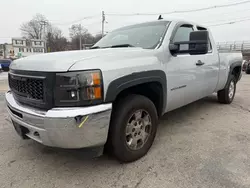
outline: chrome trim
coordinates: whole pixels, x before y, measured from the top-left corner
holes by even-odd
[[[58,118],[75,117],[81,115],[95,114],[98,113],[107,111],[112,109],[112,103],[98,105],[86,107],[81,107],[61,108],[52,108],[51,110],[45,111],[36,109],[32,107],[29,107],[25,105],[18,104],[11,93],[11,91],[8,91],[5,95],[6,101],[12,108],[35,116],[41,117],[54,118]]]
[[[39,76],[25,75],[17,74],[9,72],[10,75],[21,77],[30,78],[43,79],[45,79],[47,77]]]
[[[112,109],[112,104],[107,104],[99,105],[91,107],[71,108],[58,108],[47,111],[42,111],[22,105],[16,102],[10,91],[5,95],[8,108],[7,109],[9,114],[12,121],[28,129],[26,136],[44,145],[53,147],[66,148],[81,148],[101,146],[105,144],[107,140],[110,121]],[[16,111],[22,115],[22,118],[12,112],[12,110]]]

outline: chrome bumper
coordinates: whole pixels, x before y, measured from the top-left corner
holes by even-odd
[[[111,116],[112,104],[104,104],[95,106],[87,107],[63,108],[54,108],[50,110],[46,111],[39,110],[22,105],[16,102],[13,96],[10,91],[5,94],[5,96],[9,114],[13,122],[19,126],[24,127],[26,136],[36,141],[48,146],[63,148],[81,148],[88,147],[101,146],[105,144],[107,139],[110,119]]]

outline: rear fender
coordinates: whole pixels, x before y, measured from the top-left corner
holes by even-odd
[[[233,74],[233,71],[235,67],[240,67],[240,74],[238,78],[238,80],[236,80],[237,82],[241,79],[242,71],[242,61],[237,61],[233,63],[230,65],[230,68],[228,78],[227,80],[229,80],[230,75]]]

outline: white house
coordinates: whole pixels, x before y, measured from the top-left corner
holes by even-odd
[[[20,56],[25,57],[31,55],[33,55],[43,53],[45,52],[45,44],[43,40],[37,39],[32,39],[16,38],[12,38],[12,43],[15,56]]]
[[[12,44],[8,44],[7,43],[3,44],[0,44],[0,59],[5,58],[14,58],[14,52]]]

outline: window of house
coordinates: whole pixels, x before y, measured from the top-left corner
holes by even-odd
[[[23,40],[16,40],[16,44],[19,45],[23,45]]]
[[[34,44],[37,45],[41,45],[41,41],[35,41]]]
[[[21,48],[19,48],[19,52],[21,52]]]
[[[30,47],[30,52],[32,52],[31,48]]]
[[[26,51],[29,52],[29,49],[27,47]]]
[[[22,52],[24,52],[24,48],[22,48]]]

